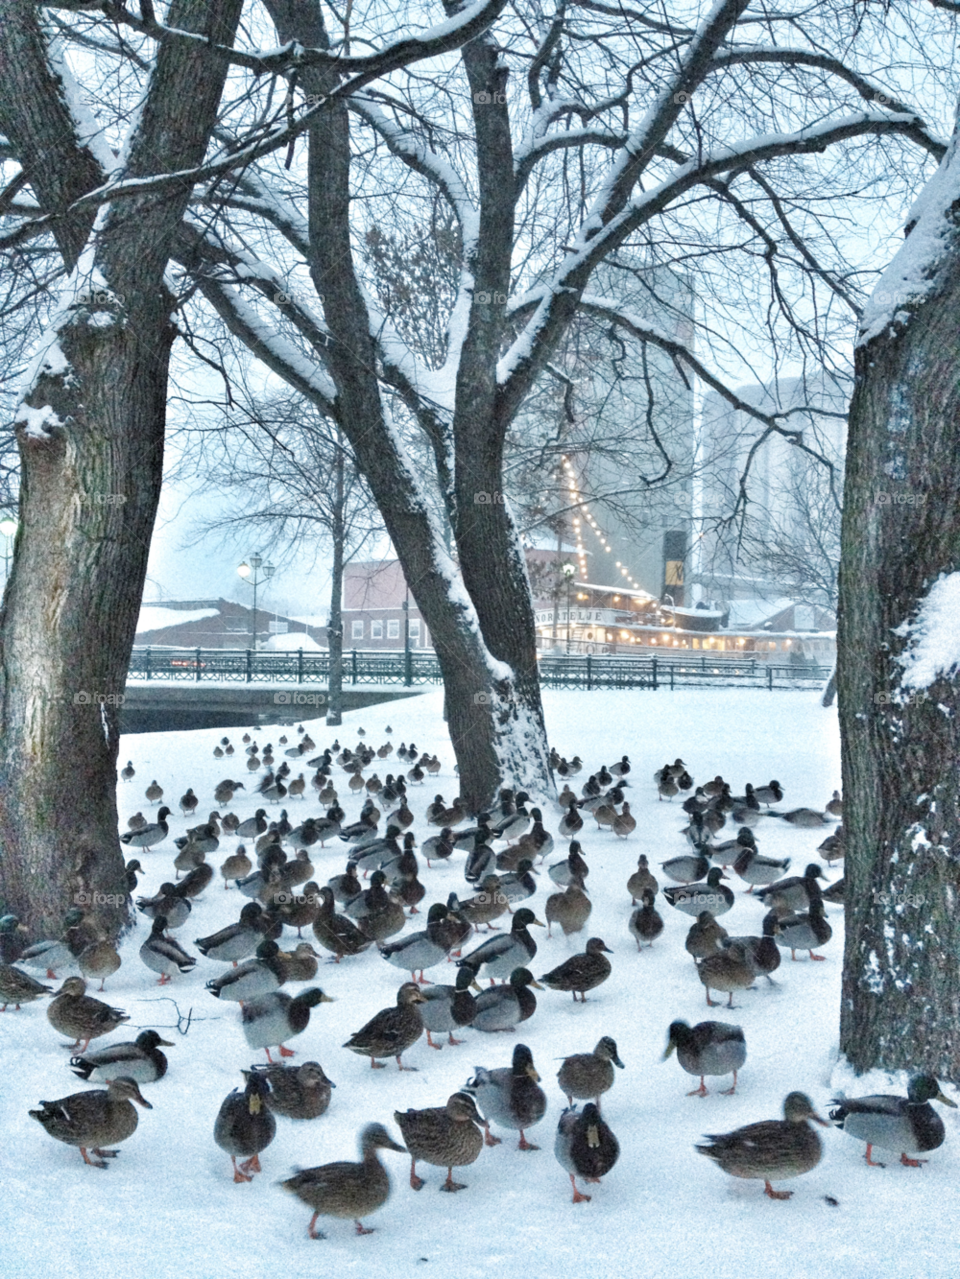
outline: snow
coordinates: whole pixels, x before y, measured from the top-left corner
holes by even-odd
[[[135,633],[139,634],[168,627],[202,620],[219,615],[219,610],[215,608],[184,610],[166,608],[161,605],[142,605]]]
[[[894,629],[894,634],[908,639],[907,649],[897,657],[904,670],[900,683],[902,687],[916,689],[927,688],[939,678],[953,678],[960,663],[960,572],[940,576],[931,588],[916,617]]]
[[[328,651],[307,633],[301,632],[287,632],[289,633],[271,635],[269,639],[261,643],[261,650],[270,651],[296,651],[301,648],[306,652],[324,652]]]
[[[25,433],[31,438],[48,442],[52,437],[52,428],[62,427],[63,423],[49,403],[37,409],[25,404],[21,404],[16,411],[15,424],[25,426]]]
[[[940,1109],[948,1138],[923,1169],[865,1167],[863,1146],[836,1130],[822,1132],[824,1159],[814,1171],[789,1183],[790,1202],[771,1203],[758,1183],[730,1179],[692,1150],[701,1135],[780,1115],[786,1092],[802,1088],[823,1116],[837,1092],[905,1091],[901,1075],[854,1079],[836,1049],[844,925],[840,908],[828,907],[834,933],[823,963],[785,959],[774,980],[736,996],[736,1010],[709,1009],[683,943],[690,920],[658,900],[666,931],[640,955],[626,928],[631,909],[624,885],[642,851],[653,867],[682,849],[680,806],[658,800],[651,774],[679,753],[698,782],[722,771],[740,794],[746,781],[782,780],[789,806],[820,806],[840,780],[838,722],[812,692],[713,690],[544,692],[551,742],[567,757],[579,752],[589,770],[629,754],[637,832],[625,842],[586,826],[582,838],[594,911],[584,933],[567,941],[537,929],[534,975],[545,973],[596,934],[612,949],[613,977],[580,1005],[551,990],[537,991],[538,1012],[514,1034],[463,1033],[466,1044],[434,1052],[421,1039],[403,1059],[419,1072],[376,1071],[340,1046],[374,1012],[392,1004],[402,975],[371,951],[337,964],[323,962],[316,983],[337,1000],[315,1010],[292,1061],[318,1060],[337,1086],[327,1115],[302,1124],[282,1119],[253,1184],[237,1186],[211,1132],[220,1103],[254,1059],[240,1031],[238,1009],[210,998],[203,985],[223,967],[201,957],[195,970],[161,991],[136,954],[149,929],[142,918],[122,946],[123,965],[101,997],[129,1012],[132,1021],[100,1046],[155,1028],[170,1041],[168,1076],[142,1090],[153,1106],[107,1172],[85,1167],[77,1151],[48,1138],[26,1112],[38,1102],[84,1091],[39,1003],[0,1018],[5,1060],[0,1119],[9,1152],[0,1213],[4,1279],[84,1279],[93,1272],[121,1279],[313,1278],[318,1273],[365,1279],[456,1274],[457,1279],[583,1279],[745,1279],[769,1260],[785,1279],[874,1279],[900,1273],[913,1279],[954,1279],[954,1239],[941,1207],[952,1202],[960,1168],[959,1112]],[[417,1195],[408,1187],[408,1159],[385,1151],[392,1198],[368,1222],[377,1233],[357,1239],[349,1222],[325,1221],[326,1242],[307,1240],[308,1209],[275,1185],[295,1168],[356,1157],[356,1135],[366,1122],[381,1121],[397,1136],[394,1110],[442,1104],[480,1066],[506,1065],[517,1041],[529,1043],[549,1101],[545,1120],[529,1132],[540,1153],[520,1154],[511,1135],[458,1176],[469,1188],[456,1197],[437,1193],[443,1172],[420,1163],[428,1185]],[[604,1033],[615,1037],[624,1066],[602,1108],[621,1144],[620,1161],[584,1205],[571,1205],[569,1181],[553,1156],[553,1137],[564,1100],[554,1080],[562,1054],[590,1050]],[[138,808],[152,820],[143,789],[156,776],[172,805],[191,784],[208,812],[216,782],[245,771],[237,759],[214,760],[212,747],[226,733],[239,749],[242,729],[124,736],[119,759],[133,761],[136,778],[117,787],[120,825]],[[441,758],[440,777],[409,790],[418,841],[431,832],[421,816],[438,790],[450,801],[457,788],[439,688],[412,699],[347,713],[339,730],[306,722],[319,750],[335,737],[352,746],[360,724],[370,745],[412,739]],[[668,1024],[676,1018],[731,1021],[744,1027],[748,1054],[734,1097],[719,1095],[729,1081],[711,1079],[706,1100],[684,1095],[695,1085],[673,1059],[661,1061]],[[755,833],[764,854],[792,857],[794,872],[813,859],[822,835],[764,817]],[[185,945],[235,919],[243,899],[214,879],[178,936]],[[167,842],[138,857],[147,869],[140,891],[152,894],[170,874],[175,838],[195,822],[176,815]],[[420,870],[428,903],[465,890],[462,853],[448,864]],[[723,922],[731,933],[758,932],[764,909],[732,880],[738,900]],[[345,844],[312,851],[319,883],[343,869]],[[319,810],[313,796],[287,804],[292,821]],[[240,792],[231,810],[246,818],[258,804],[252,790]],[[551,883],[544,872],[531,904],[540,918]],[[296,730],[259,727],[254,739],[274,742]],[[343,785],[340,796],[351,821],[361,804]],[[381,777],[397,769],[396,754],[375,765]],[[450,981],[453,969],[441,965],[426,976]],[[547,828],[556,833],[557,809],[544,809]],[[213,867],[236,846],[223,838]],[[561,840],[548,865],[567,851]]]

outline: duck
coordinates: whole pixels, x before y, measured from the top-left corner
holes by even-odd
[[[831,867],[835,861],[843,860],[845,853],[845,833],[842,825],[824,839],[818,847],[817,851],[823,854],[824,858]]]
[[[515,871],[499,873],[500,881],[500,893],[505,896],[510,904],[525,900],[534,895],[537,888],[535,876],[539,873],[534,871],[531,859],[523,857],[519,862]]]
[[[320,903],[319,886],[315,881],[310,881],[303,886],[303,891],[286,894],[283,902],[274,902],[273,907],[276,911],[281,927],[285,925],[297,929],[297,938],[302,940],[302,928],[311,927],[318,916]]]
[[[215,800],[218,804],[226,806],[231,805],[236,791],[240,789],[246,789],[245,784],[228,778],[219,783],[216,787],[214,793]]]
[[[238,838],[244,839],[257,838],[267,830],[266,810],[258,808],[253,816],[242,821],[234,832]]]
[[[271,1064],[270,1046],[278,1046],[281,1056],[292,1056],[294,1052],[285,1046],[289,1039],[303,1032],[309,1023],[311,1009],[324,1002],[334,1002],[318,987],[310,987],[294,997],[281,990],[275,990],[245,1002],[241,1007],[241,1021],[244,1034],[249,1046],[255,1049],[264,1048]]]
[[[529,797],[526,793],[521,791],[516,796],[517,806],[516,811],[510,815],[493,824],[494,837],[511,843],[519,839],[529,831],[534,820],[532,811],[528,811],[525,806]]]
[[[843,904],[845,887],[844,881],[844,877],[841,878],[824,890],[822,895],[824,902],[839,904]]]
[[[816,1167],[822,1156],[822,1143],[809,1121],[828,1128],[829,1124],[816,1113],[809,1098],[803,1092],[791,1092],[785,1099],[783,1107],[784,1119],[764,1121],[747,1125],[726,1134],[707,1135],[706,1140],[711,1144],[694,1146],[697,1152],[715,1161],[725,1173],[739,1178],[764,1180],[765,1195],[776,1200],[790,1199],[792,1192],[774,1190],[770,1183],[800,1176]]]
[[[709,911],[702,911],[689,929],[685,943],[686,951],[696,959],[701,959],[718,952],[724,938],[728,936],[727,930],[720,925]]]
[[[194,943],[205,957],[221,962],[237,962],[252,955],[263,938],[266,916],[262,906],[257,902],[248,902],[243,907],[238,921],[205,938],[195,939]]]
[[[487,845],[492,843],[497,837],[496,832],[491,824],[491,818],[489,812],[481,812],[477,819],[477,825],[456,833],[454,840],[454,849],[470,853],[480,844]],[[452,826],[453,822],[444,824]]]
[[[591,1099],[600,1111],[600,1096],[612,1088],[615,1078],[614,1066],[623,1069],[615,1040],[608,1035],[600,1039],[592,1052],[575,1054],[565,1057],[557,1078],[559,1086],[567,1097],[569,1106],[573,1106],[575,1098],[581,1100]]]
[[[456,1192],[468,1187],[453,1180],[453,1168],[470,1165],[476,1161],[484,1146],[482,1123],[474,1098],[467,1092],[457,1092],[449,1097],[445,1106],[394,1112],[394,1117],[411,1158],[410,1186],[417,1192],[426,1184],[416,1173],[416,1163],[420,1161],[447,1169],[447,1180],[440,1186],[441,1191]]]
[[[561,836],[565,838],[576,836],[583,828],[584,820],[579,811],[578,802],[572,792],[568,791],[569,797],[569,803],[560,806],[565,810],[558,824],[558,829]]]
[[[426,859],[428,868],[432,868],[431,863],[435,861],[444,862],[450,858],[454,850],[454,845],[452,837],[453,832],[451,826],[444,826],[439,833],[424,840],[421,846],[421,853]]]
[[[677,783],[671,775],[665,774],[660,779],[657,784],[658,790],[658,799],[662,801],[665,797],[670,801],[680,792]]]
[[[827,1113],[834,1124],[849,1135],[866,1143],[865,1161],[870,1166],[885,1167],[870,1157],[874,1146],[900,1153],[900,1161],[904,1166],[917,1167],[928,1161],[913,1157],[937,1149],[943,1144],[946,1135],[944,1123],[929,1103],[934,1100],[951,1108],[957,1108],[956,1103],[944,1094],[936,1078],[927,1074],[916,1074],[909,1080],[907,1096],[891,1095],[871,1095],[858,1098],[833,1098],[829,1104],[838,1108]]]
[[[518,1042],[514,1049],[511,1066],[489,1070],[483,1067],[475,1067],[475,1076],[467,1083],[467,1089],[475,1098],[484,1117],[485,1145],[499,1145],[501,1140],[490,1135],[490,1123],[520,1131],[518,1150],[534,1151],[540,1148],[527,1141],[525,1133],[542,1120],[547,1108],[546,1093],[539,1087],[540,1077],[535,1068],[532,1053],[527,1045]]]
[[[802,876],[794,876],[776,881],[760,891],[756,897],[769,907],[771,906],[781,913],[807,910],[814,900],[822,900],[822,891],[818,881],[826,878],[821,868],[817,863],[809,863]]]
[[[560,887],[564,887],[574,880],[578,880],[582,885],[589,873],[589,868],[582,854],[582,849],[579,841],[573,840],[569,846],[568,856],[562,861],[554,864],[549,867],[547,872],[551,880]]]
[[[619,813],[615,813],[611,826],[614,834],[619,838],[626,839],[636,830],[636,818],[632,815],[629,803],[624,800]]]
[[[668,1032],[668,1043],[663,1055],[664,1061],[676,1050],[678,1060],[683,1070],[700,1079],[699,1087],[686,1095],[706,1097],[705,1075],[723,1076],[733,1073],[733,1086],[722,1095],[734,1095],[737,1084],[737,1073],[746,1061],[746,1044],[742,1028],[732,1024],[709,1021],[699,1023],[692,1028],[685,1021],[677,1020],[670,1025]]]
[[[143,1097],[135,1080],[129,1077],[121,1076],[108,1081],[106,1089],[82,1092],[53,1101],[39,1101],[40,1110],[29,1110],[30,1116],[36,1119],[50,1136],[64,1143],[78,1147],[85,1164],[102,1169],[108,1168],[107,1159],[116,1157],[120,1152],[104,1147],[122,1142],[132,1136],[138,1125],[138,1115],[133,1102],[146,1109],[152,1109],[152,1104]],[[87,1152],[96,1156],[92,1160]]]
[[[462,1027],[470,1025],[476,1013],[476,999],[469,988],[474,980],[473,971],[466,967],[458,969],[454,985],[442,984],[433,984],[421,991],[425,1001],[420,1006],[420,1013],[429,1047],[440,1050],[444,1045],[433,1043],[432,1034],[448,1034],[447,1044],[457,1046],[464,1042],[454,1037],[453,1032]]]
[[[352,921],[334,912],[334,900],[332,890],[326,886],[318,890],[319,903],[317,915],[312,925],[314,935],[321,946],[333,953],[337,963],[346,955],[356,955],[369,948],[373,943],[373,939],[360,930]]]
[[[298,1171],[294,1176],[279,1183],[284,1190],[295,1195],[314,1211],[307,1230],[310,1239],[322,1239],[327,1236],[314,1228],[317,1218],[322,1215],[354,1220],[357,1235],[372,1234],[372,1228],[363,1226],[362,1219],[378,1209],[387,1201],[391,1188],[389,1176],[377,1156],[378,1149],[387,1149],[406,1154],[405,1148],[393,1140],[382,1124],[376,1123],[365,1126],[360,1135],[361,1163],[342,1161]]]
[[[180,798],[179,805],[184,816],[189,816],[194,813],[200,801],[189,786],[187,790]]]
[[[484,878],[480,886],[481,891],[473,897],[458,903],[458,913],[478,931],[482,925],[489,931],[495,931],[493,921],[509,910],[509,903],[506,897],[500,893],[500,878],[495,874],[490,874]]]
[[[649,889],[655,897],[659,889],[659,883],[650,871],[647,854],[640,854],[638,858],[637,870],[632,873],[627,882],[627,890],[631,897],[631,904],[636,905],[641,898],[644,890]]]
[[[533,820],[531,828],[520,836],[515,847],[519,850],[519,857],[540,858],[541,862],[552,853],[554,846],[554,837],[543,827],[543,815],[541,809],[534,806],[529,812]]]
[[[141,830],[146,827],[148,823],[142,813],[138,811],[128,819],[127,824],[128,830],[133,831]]]
[[[183,926],[189,917],[192,907],[190,901],[179,894],[175,884],[165,881],[161,886],[158,894],[151,898],[137,898],[137,907],[147,918],[154,919],[158,916],[163,916],[166,920],[166,929],[175,930]]]
[[[169,833],[169,828],[166,818],[170,816],[172,810],[165,806],[159,809],[156,822],[147,824],[136,830],[129,830],[120,836],[121,842],[129,847],[148,849],[163,843]]]
[[[537,945],[528,931],[530,925],[545,927],[528,908],[522,908],[514,914],[510,933],[488,938],[469,954],[459,961],[460,966],[469,968],[476,979],[481,975],[489,977],[492,985],[495,977],[507,978],[517,967],[525,967],[537,954]]]
[[[414,981],[418,980],[423,983],[423,972],[442,962],[450,949],[440,931],[448,910],[442,903],[435,903],[430,908],[425,929],[408,935],[395,942],[379,947],[380,956],[394,966],[409,971]],[[418,971],[421,978],[415,978]]]
[[[708,872],[705,882],[693,883],[678,887],[666,887],[663,891],[663,895],[670,905],[686,914],[696,917],[704,910],[708,910],[716,917],[730,910],[734,902],[734,894],[721,880],[725,878],[720,867],[712,867]]]
[[[213,996],[228,1001],[243,1002],[279,988],[287,980],[284,962],[280,959],[277,941],[264,938],[257,946],[255,957],[207,982],[205,987]]]
[[[708,873],[710,866],[708,857],[701,853],[680,855],[660,864],[666,876],[674,882],[680,884],[689,884],[704,879]]]
[[[164,915],[157,915],[154,919],[150,935],[140,947],[139,954],[142,961],[151,970],[160,974],[158,985],[169,984],[174,974],[186,974],[194,968],[197,961],[173,938],[166,936],[167,920]]]
[[[771,780],[766,786],[761,786],[753,789],[753,793],[760,804],[766,805],[769,808],[773,803],[782,801],[784,792],[779,782],[775,780]]]
[[[157,803],[163,798],[163,788],[159,786],[155,778],[148,786],[145,791],[145,798],[152,804]]]
[[[244,1092],[236,1088],[222,1101],[214,1126],[214,1139],[217,1145],[231,1157],[234,1182],[238,1184],[251,1182],[253,1173],[262,1171],[258,1155],[270,1145],[276,1134],[276,1119],[267,1105],[267,1098],[270,1090],[268,1082],[262,1074],[252,1071],[246,1073]],[[241,1164],[237,1164],[237,1156],[246,1156]]]
[[[790,858],[779,860],[760,855],[755,849],[744,848],[733,862],[734,872],[749,885],[748,892],[752,894],[755,885],[771,885],[790,868]]]
[[[796,961],[795,949],[807,949],[811,960],[824,961],[826,957],[814,953],[814,947],[822,947],[832,938],[832,929],[825,917],[823,901],[819,899],[812,901],[808,912],[783,915],[777,914],[777,931],[780,938],[780,944],[790,949],[792,961]]]
[[[485,1032],[511,1031],[521,1022],[529,1019],[536,1012],[537,1000],[531,989],[543,989],[527,968],[519,967],[512,972],[508,982],[490,987],[475,997],[475,1014],[470,1024],[473,1029]]]
[[[548,938],[552,935],[552,922],[558,922],[565,936],[581,931],[592,911],[592,904],[586,894],[581,880],[571,880],[562,892],[551,894],[546,901],[544,911],[548,926]]]
[[[198,897],[209,885],[213,878],[213,868],[205,863],[201,863],[188,873],[180,883],[176,885],[176,895],[182,899],[192,899]]]
[[[624,778],[630,773],[631,765],[627,756],[623,755],[619,761],[611,765],[608,770],[611,775],[615,778]]]
[[[317,976],[319,955],[308,942],[302,941],[291,951],[279,951],[277,957],[281,964],[285,982],[299,982],[312,980]]]
[[[839,790],[833,790],[831,799],[825,806],[825,813],[833,817],[842,818],[843,814],[843,803]]]
[[[411,981],[402,984],[398,990],[395,1007],[381,1010],[347,1041],[343,1046],[358,1054],[368,1056],[374,1069],[386,1067],[386,1062],[380,1063],[379,1058],[395,1057],[399,1071],[414,1070],[418,1068],[402,1065],[402,1055],[422,1036],[424,1028],[418,1005],[425,1002],[416,982]]]
[[[779,921],[774,911],[769,913],[763,920],[762,936],[745,936],[724,938],[720,946],[738,945],[744,950],[747,960],[753,967],[756,976],[763,975],[773,984],[770,975],[780,966],[781,957],[776,938],[780,931]]]
[[[638,953],[642,948],[642,942],[648,942],[651,948],[655,939],[663,932],[664,924],[663,919],[654,907],[654,894],[647,888],[642,894],[642,905],[632,912],[628,925],[629,930],[637,943]]]
[[[224,880],[224,890],[229,889],[229,881],[243,879],[252,872],[252,864],[244,846],[240,845],[235,852],[226,858],[221,865],[220,872]]]
[[[751,787],[748,783],[747,795],[740,800],[735,801],[731,813],[732,818],[739,826],[751,829],[758,824],[762,814],[761,807]]]
[[[16,1010],[20,1010],[21,1005],[31,1002],[53,992],[52,987],[43,984],[13,965],[6,963],[0,963],[0,1000],[2,1004],[0,1012],[5,1012],[9,1003],[13,1003]]]
[[[569,1175],[573,1192],[572,1203],[590,1202],[591,1196],[578,1191],[576,1177],[595,1184],[614,1167],[619,1157],[620,1149],[618,1140],[601,1116],[598,1106],[590,1101],[579,1114],[574,1105],[563,1111],[559,1120],[554,1149],[556,1159]]]
[[[584,953],[573,956],[539,979],[545,985],[558,991],[571,991],[575,1003],[579,992],[581,1002],[586,1002],[586,991],[595,988],[607,980],[612,970],[611,962],[605,958],[607,953],[612,953],[602,940],[595,937],[587,941]]]
[[[468,884],[476,884],[482,881],[488,874],[496,872],[497,856],[489,844],[479,841],[468,854],[464,867],[464,878]]]
[[[134,1041],[115,1044],[95,1052],[72,1057],[69,1065],[77,1076],[88,1082],[105,1082],[120,1075],[132,1079],[139,1084],[155,1082],[165,1076],[168,1066],[166,1055],[161,1051],[162,1047],[173,1046],[172,1042],[163,1040],[155,1030],[149,1029],[140,1033]]]
[[[734,1009],[733,996],[734,991],[748,988],[753,982],[755,974],[754,966],[742,946],[733,945],[724,947],[703,959],[696,961],[698,976],[705,988],[707,1004],[711,1007],[717,1006],[717,1002],[710,999],[710,990],[713,989],[728,993],[728,1008]]]
[[[734,839],[726,840],[721,843],[712,845],[709,851],[711,863],[725,868],[738,860],[743,853],[759,853],[752,830],[746,826],[742,826]]]
[[[138,886],[138,876],[145,873],[144,869],[138,859],[131,859],[125,863],[125,875],[128,894],[132,895],[136,890]]]
[[[269,1089],[265,1099],[268,1107],[274,1114],[297,1120],[307,1120],[322,1116],[329,1107],[332,1091],[336,1086],[326,1075],[319,1063],[310,1060],[297,1067],[275,1063],[270,1065],[259,1065],[252,1067],[253,1071],[260,1074],[268,1083]]]
[[[54,996],[46,1011],[48,1020],[58,1032],[74,1037],[73,1047],[84,1053],[92,1040],[110,1033],[124,1022],[129,1020],[129,1015],[85,993],[87,984],[82,977],[68,977]]]
[[[827,824],[829,820],[827,814],[808,808],[802,807],[785,813],[771,812],[769,816],[775,816],[799,828],[814,828]]]
[[[128,760],[126,765],[121,771],[120,775],[122,781],[127,782],[131,781],[135,775],[135,770],[132,761]]]
[[[335,903],[342,905],[347,905],[359,897],[364,890],[363,885],[359,878],[357,863],[348,860],[344,872],[329,879],[327,884],[334,896]]]

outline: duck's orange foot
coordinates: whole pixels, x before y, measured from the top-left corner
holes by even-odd
[[[537,1145],[527,1142],[522,1130],[521,1131],[520,1140],[517,1149],[523,1151],[536,1151],[540,1149]]]
[[[374,1228],[368,1228],[363,1226],[361,1221],[357,1220],[355,1221],[356,1228],[356,1235],[368,1235],[374,1232]]]
[[[909,1157],[906,1153],[902,1153],[900,1161],[902,1165],[909,1167],[920,1167],[927,1162],[930,1162],[927,1160],[919,1160]]]
[[[765,1182],[765,1194],[769,1197],[776,1200],[785,1200],[791,1198],[793,1192],[787,1191],[775,1191],[767,1179]]]
[[[576,1204],[591,1201],[591,1196],[584,1194],[578,1190],[575,1179],[574,1174],[569,1174],[573,1191],[572,1203]]]
[[[452,1034],[452,1031],[448,1035],[448,1043],[452,1046],[458,1046],[462,1045],[466,1041],[455,1038]]]
[[[872,1143],[868,1143],[866,1149],[865,1160],[869,1167],[870,1166],[885,1168],[886,1165],[873,1160],[871,1157],[872,1151]]]
[[[291,1050],[287,1048],[283,1045],[279,1045],[279,1052],[281,1057],[291,1057],[296,1055],[295,1050]]]
[[[242,1165],[238,1167],[235,1156],[232,1156],[234,1174],[233,1179],[235,1184],[239,1184],[252,1182],[253,1178],[242,1171]]]

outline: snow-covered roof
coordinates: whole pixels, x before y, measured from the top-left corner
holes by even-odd
[[[137,626],[137,634],[214,617],[219,615],[219,610],[215,608],[188,610],[168,608],[158,604],[142,605]]]
[[[784,597],[776,600],[732,600],[729,605],[729,614],[728,629],[740,629],[757,627],[793,605],[795,601],[791,598]]]

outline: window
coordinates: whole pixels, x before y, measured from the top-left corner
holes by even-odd
[[[420,619],[411,619],[409,623],[409,632],[411,639],[419,638],[420,632]]]
[[[364,635],[364,621],[352,621],[352,639],[362,639]]]
[[[371,639],[383,639],[383,622],[379,620],[371,621],[371,630],[370,635]]]
[[[394,639],[399,638],[400,628],[399,619],[388,619],[387,624],[387,638]]]

